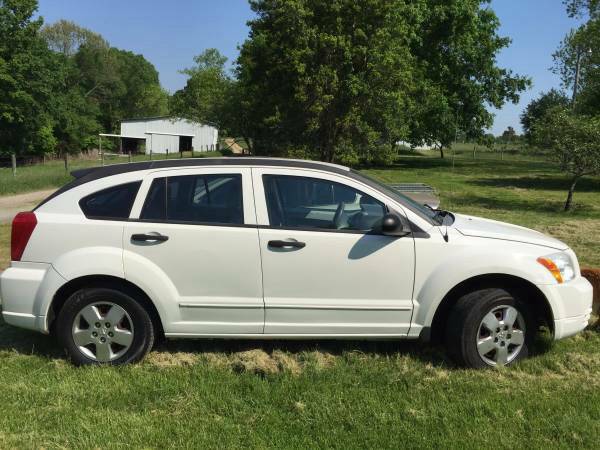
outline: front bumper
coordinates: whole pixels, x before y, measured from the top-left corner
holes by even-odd
[[[565,338],[578,333],[587,327],[591,314],[592,309],[593,289],[590,283],[584,278],[580,276],[575,279],[564,284],[538,285],[538,287],[546,297],[551,306],[554,318],[554,337],[556,340]]]
[[[48,329],[46,317],[47,311],[54,294],[66,280],[57,273],[50,264],[36,263],[17,263],[13,262],[10,267],[0,274],[0,298],[2,302],[2,314],[5,322],[10,325],[42,332],[48,334]]]

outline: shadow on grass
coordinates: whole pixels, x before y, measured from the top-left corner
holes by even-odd
[[[429,345],[423,345],[416,342],[399,340],[393,341],[324,340],[266,340],[258,339],[254,340],[226,339],[191,339],[187,340],[166,340],[156,345],[154,351],[164,353],[186,352],[195,354],[210,353],[220,353],[230,356],[237,353],[253,350],[261,350],[269,354],[278,351],[287,353],[295,357],[302,353],[314,351],[327,353],[337,357],[350,353],[359,353],[368,356],[383,356],[408,355],[422,362],[436,366],[452,366],[453,364],[445,355],[443,348]],[[65,352],[54,337],[31,331],[7,325],[0,320],[0,353],[9,352],[24,355],[31,355],[49,358],[65,358]]]
[[[5,324],[3,320],[0,320],[0,352],[12,352],[24,355],[34,355],[51,358],[55,358],[64,357],[64,352],[60,347],[56,340],[51,336],[11,326]]]
[[[381,356],[390,357],[406,355],[419,361],[437,367],[454,367],[454,363],[448,358],[443,347],[420,343],[415,341],[397,340],[376,341],[372,340],[336,340],[332,339],[310,340],[281,340],[197,339],[189,340],[171,340],[163,342],[154,349],[158,352],[185,352],[201,354],[206,353],[220,353],[229,356],[248,351],[260,350],[268,354],[279,351],[297,357],[304,353],[311,352],[322,352],[338,358],[348,354],[359,354],[367,356]]]
[[[501,188],[513,188],[539,190],[565,191],[565,197],[571,181],[566,177],[536,176],[538,177],[527,176],[525,177],[482,178],[470,181],[469,183],[482,186]],[[577,184],[575,192],[600,192],[600,179],[583,177]]]
[[[384,171],[395,170],[401,173],[405,171],[409,172],[414,170],[431,171],[430,176],[443,171],[442,178],[451,173],[461,176],[503,176],[514,178],[516,174],[521,174],[525,177],[549,177],[548,173],[556,173],[555,178],[559,181],[564,180],[553,165],[542,161],[528,161],[514,160],[506,161],[484,160],[474,160],[458,158],[453,163],[451,158],[419,157],[400,156],[392,165],[371,165],[356,167],[360,170],[373,170]]]
[[[454,194],[451,199],[453,204],[462,206],[475,207],[494,210],[501,210],[519,212],[527,211],[541,213],[560,213],[563,209],[564,204],[561,200],[551,201],[547,199],[537,199],[528,200],[515,197],[508,198],[480,196],[472,193],[467,194]],[[571,216],[576,215],[578,205],[574,204],[573,209],[570,213]]]
[[[417,341],[397,340],[378,341],[370,340],[280,340],[191,339],[187,340],[170,340],[161,342],[154,347],[153,353],[161,355],[174,355],[185,353],[199,356],[206,353],[223,355],[227,359],[246,352],[257,351],[270,355],[276,352],[282,352],[298,360],[302,359],[303,354],[314,352],[329,355],[336,358],[358,354],[368,357],[385,357],[408,356],[417,361],[435,368],[454,369],[459,368],[449,357],[443,345],[423,344]],[[64,351],[53,337],[7,325],[1,321],[0,326],[0,351],[24,355],[38,356],[50,359],[66,358]],[[552,349],[552,339],[546,335],[541,335],[536,339],[533,356],[541,356]]]

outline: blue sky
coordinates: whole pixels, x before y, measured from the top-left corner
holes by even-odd
[[[253,16],[246,0],[40,0],[39,12],[48,24],[63,18],[74,21],[103,35],[113,46],[142,54],[158,69],[162,85],[171,92],[183,87],[186,78],[177,71],[191,65],[193,56],[208,48],[215,47],[231,60],[236,59],[238,46],[244,41],[248,33],[246,22]],[[559,79],[548,70],[552,65],[552,54],[567,31],[577,25],[573,19],[569,19],[560,0],[492,0],[492,6],[501,20],[500,34],[512,37],[513,43],[498,56],[499,65],[532,78],[534,87],[523,95],[518,105],[509,104],[496,113],[496,117],[492,132],[499,134],[510,125],[520,130],[519,115],[528,102],[542,91],[559,86]]]

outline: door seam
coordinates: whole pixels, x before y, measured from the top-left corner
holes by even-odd
[[[252,188],[252,197],[254,206],[254,210],[255,222],[257,225],[256,231],[257,233],[257,243],[259,251],[260,266],[261,280],[261,290],[263,305],[263,325],[261,334],[265,334],[266,320],[266,308],[264,286],[264,275],[263,262],[261,241],[260,232],[260,228],[258,228],[258,222],[256,200],[256,192],[254,184],[254,169],[250,168],[250,176]]]

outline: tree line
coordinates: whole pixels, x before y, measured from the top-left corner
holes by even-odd
[[[75,151],[90,145],[98,131],[115,131],[120,118],[169,114],[218,125],[223,134],[242,137],[255,155],[299,156],[351,164],[392,161],[399,141],[438,146],[442,155],[460,132],[470,139],[482,139],[493,118],[488,106],[500,107],[507,101],[517,102],[520,93],[529,86],[531,80],[496,65],[496,56],[511,40],[498,34],[499,20],[487,3],[476,0],[362,0],[250,0],[255,17],[249,23],[250,33],[230,71],[225,58],[215,49],[208,49],[196,57],[193,66],[183,71],[188,77],[185,87],[170,96],[161,88],[155,68],[140,55],[111,47],[100,35],[66,21],[44,26],[41,18],[33,19],[37,0],[0,0],[0,131],[3,152],[28,152]]]
[[[37,0],[0,0],[0,153],[41,154],[56,152],[77,152],[94,145],[99,132],[116,132],[120,119],[145,115],[159,115],[168,113],[168,93],[160,87],[157,70],[143,56],[112,47],[102,36],[66,20],[44,26],[42,18],[33,19],[37,6]]]
[[[120,119],[131,117],[169,115],[217,125],[222,135],[241,137],[254,155],[302,157],[349,164],[388,164],[397,156],[399,142],[437,147],[441,154],[457,139],[490,145],[499,141],[485,132],[493,123],[490,107],[500,108],[507,102],[516,102],[532,80],[497,65],[496,56],[511,40],[499,34],[500,22],[486,0],[249,0],[255,17],[248,23],[249,33],[231,67],[217,49],[207,49],[194,58],[193,66],[182,70],[187,77],[186,85],[171,96],[161,88],[156,68],[142,56],[112,47],[101,35],[65,20],[44,26],[42,18],[34,18],[37,0],[0,0],[0,152],[25,153],[75,152],[93,146],[98,132],[117,132]],[[569,210],[575,185],[581,177],[600,171],[599,129],[600,105],[600,0],[563,0],[569,15],[585,19],[582,25],[565,36],[554,56],[554,71],[561,76],[562,88],[545,93],[526,107],[521,119],[527,143],[546,149],[573,178],[565,208]],[[500,143],[520,139],[511,127],[504,132]],[[564,91],[573,88],[570,98]]]
[[[242,45],[232,74],[225,69],[226,60],[213,48],[195,58],[195,66],[185,71],[189,78],[186,86],[173,95],[173,112],[192,118],[213,121],[231,134],[244,137],[254,154],[305,157],[349,164],[390,162],[395,156],[398,142],[408,142],[412,145],[436,145],[443,154],[460,133],[471,139],[483,139],[485,129],[492,125],[493,116],[487,109],[491,106],[499,108],[507,101],[518,102],[519,94],[531,84],[529,79],[497,66],[496,56],[511,40],[498,34],[499,20],[487,3],[476,0],[372,0],[357,2],[352,0],[250,0],[256,18],[249,22],[250,36]]]

